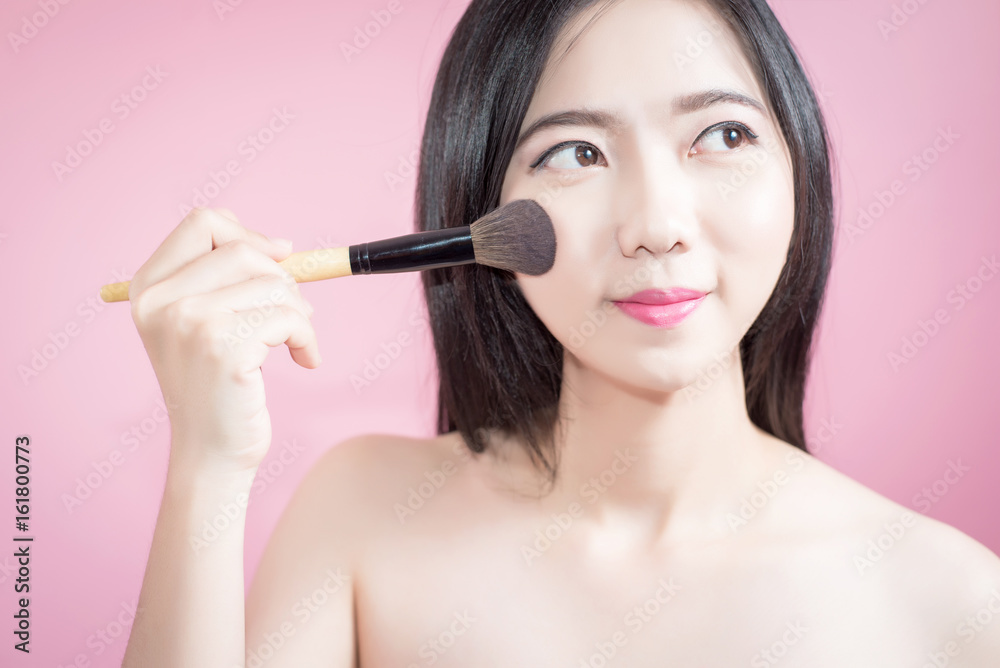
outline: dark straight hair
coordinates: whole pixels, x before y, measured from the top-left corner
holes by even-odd
[[[787,36],[765,0],[703,0],[737,35],[779,124],[790,153],[794,176],[794,227],[784,266],[771,296],[740,342],[748,414],[754,425],[807,452],[803,423],[804,389],[813,334],[820,311],[831,260],[833,231],[833,192],[827,132],[813,90]],[[415,206],[418,232],[467,225],[499,206],[502,184],[525,114],[557,34],[570,18],[596,2],[592,0],[474,0],[461,18],[444,53],[432,93],[422,142]],[[512,273],[475,263],[421,272],[439,371],[437,433],[459,431],[470,450],[482,453],[488,446],[487,432],[495,429],[523,444],[535,467],[554,483],[560,456],[555,439],[563,368],[563,346],[537,317],[517,287]]]

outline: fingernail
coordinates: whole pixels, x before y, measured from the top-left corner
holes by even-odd
[[[293,243],[291,240],[280,238],[270,238],[271,242],[277,245],[288,249],[292,248]]]

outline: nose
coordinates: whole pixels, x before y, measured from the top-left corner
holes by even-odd
[[[644,250],[651,256],[660,257],[671,251],[689,248],[695,230],[694,195],[695,189],[676,158],[659,152],[650,152],[634,158],[631,165],[623,169],[618,211],[616,236],[623,255],[627,257],[638,257]]]

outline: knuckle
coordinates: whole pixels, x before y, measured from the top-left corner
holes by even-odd
[[[300,311],[290,304],[282,304],[280,307],[282,315],[287,318],[293,321],[293,326],[300,324],[305,319]]]
[[[266,275],[257,274],[259,275],[248,275],[243,277],[246,285],[254,291],[252,293],[255,301],[263,299],[269,299],[271,293],[276,286]]]
[[[227,208],[223,207],[213,207],[213,212],[235,223],[239,223],[238,219],[234,212]]]
[[[298,300],[302,307],[303,312],[309,317],[310,317],[314,314],[315,310],[310,302],[300,295],[298,295]]]
[[[196,229],[209,229],[209,227],[205,209],[200,207],[196,207],[189,212],[182,220],[177,227],[182,227]]]
[[[258,255],[255,249],[243,239],[235,239],[225,243],[222,247],[229,254],[242,263],[249,262],[257,259]]]
[[[152,308],[149,295],[149,290],[142,290],[133,295],[134,286],[130,285],[129,297],[130,303],[130,310],[133,321],[137,326],[144,326],[148,321]]]
[[[127,295],[130,302],[137,300],[142,291],[142,288],[140,283],[134,275],[130,281]]]
[[[294,298],[294,294],[288,283],[279,276],[270,276],[266,278],[268,289],[267,296],[269,300],[278,305],[288,305]]]
[[[258,277],[258,279],[264,283],[265,287],[271,290],[279,290],[286,293],[291,289],[285,277],[277,273],[268,273]]]
[[[155,283],[140,290],[134,300],[130,300],[131,313],[135,322],[140,325],[149,327],[164,313],[164,305],[167,301],[163,295],[163,284]]]
[[[188,335],[194,332],[198,332],[205,324],[205,319],[196,307],[192,298],[188,297],[182,297],[167,305],[164,309],[164,315],[177,331],[183,335]]]
[[[165,316],[169,318],[173,332],[183,350],[194,352],[201,360],[220,361],[227,353],[225,342],[226,338],[223,319],[200,311],[191,306],[191,299],[183,298],[164,307]]]
[[[230,210],[220,207],[206,209],[205,214],[206,218],[210,220],[215,229],[224,230],[230,233],[235,233],[240,236],[245,229]]]
[[[293,320],[292,325],[294,328],[302,330],[311,338],[315,338],[315,330],[310,318],[306,313],[303,313],[299,308],[290,307],[290,316]]]

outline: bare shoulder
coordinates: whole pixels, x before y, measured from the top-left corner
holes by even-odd
[[[332,447],[317,461],[309,475],[324,483],[335,482],[347,484],[360,493],[377,494],[388,489],[394,489],[401,483],[410,484],[415,474],[419,476],[424,472],[447,466],[448,462],[467,461],[470,456],[457,434],[451,433],[429,438],[422,438],[380,433],[369,433],[348,439]]]
[[[1000,558],[984,545],[960,530],[939,520],[926,516],[883,495],[809,454],[796,449],[793,457],[799,459],[802,479],[799,496],[795,501],[801,521],[810,525],[830,527],[840,536],[862,541],[862,546],[872,542],[887,556],[889,551],[898,551],[908,567],[920,571],[923,578],[933,580],[936,575],[946,577],[954,592],[957,578],[966,578],[974,591],[987,591],[981,585],[1000,585]]]
[[[831,516],[840,515],[846,527],[855,527],[859,532],[874,531],[878,534],[888,532],[914,567],[937,567],[950,566],[953,571],[958,566],[971,578],[987,577],[995,585],[1000,577],[1000,558],[984,545],[955,527],[920,513],[889,498],[864,485],[811,455],[802,453],[809,465],[804,468],[816,500],[825,499],[824,511]],[[884,546],[889,540],[882,540]]]
[[[1000,657],[1000,558],[980,542],[955,527],[904,506],[871,489],[811,455],[796,449],[790,460],[798,461],[799,491],[783,506],[784,524],[825,547],[825,552],[844,566],[845,588],[857,587],[866,598],[897,618],[930,652],[950,647],[956,652],[949,666],[979,666],[978,656]]]
[[[439,470],[447,452],[453,448],[454,438],[417,439],[383,434],[370,434],[347,439],[333,446],[319,458],[296,489],[268,541],[246,599],[246,634],[248,658],[268,656],[269,667],[313,665],[320,656],[326,665],[347,667],[357,665],[355,604],[369,551],[373,546],[397,540],[399,523],[392,524],[394,500],[425,473]]]
[[[379,433],[371,433],[348,439],[333,447],[318,460],[309,474],[313,485],[322,489],[335,490],[339,501],[351,500],[349,509],[359,529],[363,526],[375,531],[385,528],[386,520],[400,526],[407,511],[416,510],[455,477],[472,456],[456,432],[429,438],[421,438]]]

